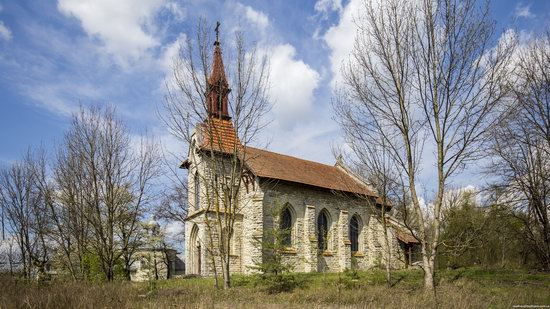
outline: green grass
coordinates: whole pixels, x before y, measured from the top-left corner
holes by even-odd
[[[0,308],[424,308],[433,307],[432,298],[423,292],[422,283],[422,272],[418,270],[402,271],[394,271],[391,289],[386,286],[384,270],[371,270],[357,273],[356,278],[349,273],[305,274],[295,274],[300,286],[291,292],[268,294],[259,280],[249,276],[233,276],[234,287],[229,290],[215,290],[213,278],[195,278],[158,281],[153,284],[123,282],[103,283],[64,282],[58,281],[46,283],[31,283],[6,277],[0,278]],[[441,308],[511,308],[515,305],[550,305],[550,274],[529,272],[524,270],[490,270],[478,268],[443,271],[438,273],[438,303]]]

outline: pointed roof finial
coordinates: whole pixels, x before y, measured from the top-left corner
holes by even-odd
[[[216,40],[215,45],[219,45],[219,29],[220,25],[221,25],[219,21],[217,21],[215,29],[216,35]]]
[[[344,166],[344,162],[342,154],[341,153],[339,154],[338,155],[336,159],[336,166],[342,166],[342,167]]]

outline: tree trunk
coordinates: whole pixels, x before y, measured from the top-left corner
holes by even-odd
[[[107,281],[109,282],[113,281],[114,278],[113,267],[114,266],[110,265],[107,268],[107,274],[106,272]]]
[[[391,288],[391,266],[390,264],[392,259],[391,252],[390,242],[389,240],[387,226],[384,215],[385,217],[385,213],[383,210],[382,214],[383,216],[382,220],[383,225],[385,242],[386,252],[386,264],[385,262],[386,276],[387,286]]]
[[[423,243],[422,246],[422,252],[424,276],[424,285],[426,292],[435,294],[434,268],[434,262],[433,258],[430,258],[427,253],[428,249],[425,243]]]
[[[224,289],[228,289],[231,287],[230,284],[230,274],[229,263],[230,265],[229,259],[229,255],[228,253],[226,258],[223,277],[224,277]]]
[[[128,281],[131,281],[131,278],[130,263],[126,262],[125,269],[125,276]]]
[[[391,253],[388,253],[388,261],[386,263],[386,279],[388,287],[391,287],[391,277],[390,262],[389,262],[391,258]]]
[[[216,271],[214,271],[214,275],[215,287],[217,289],[219,289],[219,278]]]

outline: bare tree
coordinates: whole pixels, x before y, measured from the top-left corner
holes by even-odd
[[[517,61],[509,75],[510,79],[510,86],[513,90],[510,100],[507,105],[507,113],[503,114],[501,120],[491,133],[493,141],[489,149],[493,155],[493,160],[489,170],[489,174],[498,176],[500,182],[495,185],[500,189],[502,196],[498,202],[511,206],[525,215],[520,217],[525,224],[527,242],[535,253],[544,268],[550,268],[550,136],[550,31],[544,37],[535,39],[517,52]]]
[[[50,234],[55,243],[59,253],[59,260],[68,270],[73,279],[86,279],[88,272],[86,264],[86,257],[89,252],[89,241],[91,237],[90,223],[87,219],[90,211],[85,202],[85,195],[89,192],[86,186],[85,162],[79,154],[77,148],[71,146],[74,142],[71,134],[66,134],[62,145],[58,148],[54,163],[52,167],[53,173],[52,180],[54,188],[50,191],[55,192],[49,202],[49,211],[52,221],[52,227]],[[44,186],[49,185],[45,182]]]
[[[44,193],[38,185],[40,179],[45,173],[45,166],[44,153],[40,151],[33,152],[30,149],[22,160],[14,163],[9,167],[0,171],[0,191],[6,212],[6,217],[10,227],[10,231],[17,239],[23,267],[23,275],[30,279],[36,269],[39,278],[45,275],[45,267],[50,258],[51,249],[48,237],[49,221],[46,210]]]
[[[216,28],[216,39],[214,43],[214,57],[211,58],[212,39],[206,22],[200,20],[195,37],[188,36],[186,43],[180,48],[180,54],[175,64],[173,80],[175,85],[168,85],[168,93],[162,118],[174,135],[189,145],[189,162],[194,162],[194,166],[188,166],[205,189],[200,188],[201,206],[205,212],[204,221],[207,232],[207,242],[203,246],[207,251],[218,287],[218,274],[217,265],[220,265],[224,281],[224,288],[230,288],[230,272],[231,244],[236,219],[245,205],[240,198],[249,176],[243,163],[247,160],[247,147],[254,139],[265,124],[260,120],[269,108],[267,97],[268,83],[268,65],[266,57],[261,55],[254,46],[250,47],[245,43],[242,33],[236,32],[234,42],[234,57],[226,57],[229,68],[226,73],[223,63],[219,38],[219,22]]]
[[[89,241],[91,237],[90,224],[88,220],[90,210],[85,203],[85,196],[88,192],[85,181],[86,176],[86,171],[81,168],[82,162],[77,148],[69,147],[73,142],[70,140],[71,135],[67,134],[62,145],[58,149],[53,169],[53,178],[55,194],[54,198],[49,205],[49,210],[53,225],[50,233],[60,253],[60,260],[69,271],[73,279],[85,279],[88,272],[86,268],[86,256],[89,252]]]
[[[98,256],[105,278],[110,281],[114,279],[114,266],[121,257],[127,270],[131,266],[132,256],[139,244],[138,233],[139,220],[154,194],[152,190],[153,181],[157,174],[158,160],[155,144],[144,140],[136,147],[132,142],[125,126],[116,116],[113,108],[108,107],[104,109],[99,108],[83,109],[73,117],[71,128],[65,138],[64,151],[59,155],[58,176],[62,205],[68,206],[69,213],[63,214],[64,207],[53,208],[53,214],[59,218],[69,214],[68,222],[75,216],[78,223],[74,230],[69,226],[66,233],[85,242],[77,245],[85,245],[87,248],[78,248],[79,252],[90,252]],[[58,227],[62,234],[65,226],[59,222]],[[70,241],[70,238],[65,238],[61,243]],[[84,225],[89,231],[83,230]]]
[[[345,86],[342,99],[337,101],[336,108],[342,110],[342,123],[359,129],[363,138],[386,149],[390,160],[396,167],[406,186],[405,190],[411,203],[404,208],[412,219],[418,222],[415,235],[421,244],[422,264],[426,291],[432,291],[435,297],[435,286],[434,277],[437,252],[440,242],[441,206],[449,179],[476,158],[479,143],[483,142],[484,133],[494,120],[495,106],[505,94],[503,70],[507,64],[513,45],[509,42],[502,42],[493,48],[490,44],[494,33],[494,23],[489,20],[488,5],[478,8],[475,1],[440,0],[436,1],[425,0],[416,2],[392,0],[379,5],[368,2],[357,19],[358,33],[350,61],[343,68]],[[437,184],[432,202],[426,207],[420,204],[418,179],[421,161],[433,159],[424,154],[424,145],[434,150],[433,158],[437,172]]]

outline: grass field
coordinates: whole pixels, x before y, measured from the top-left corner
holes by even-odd
[[[383,271],[373,270],[359,273],[355,276],[349,274],[297,274],[296,279],[300,287],[290,292],[271,294],[267,292],[265,287],[251,277],[237,276],[233,279],[234,287],[228,291],[213,289],[213,280],[209,278],[175,279],[150,283],[137,283],[123,282],[101,283],[65,282],[58,281],[39,283],[30,283],[8,277],[0,277],[0,308],[421,308],[434,307],[432,299],[424,294],[422,288],[422,273],[418,271],[397,271],[393,273],[394,281],[391,289],[386,286]],[[512,308],[516,305],[550,307],[550,274],[529,272],[524,270],[501,270],[459,269],[439,273],[438,283],[438,303],[440,308]]]

